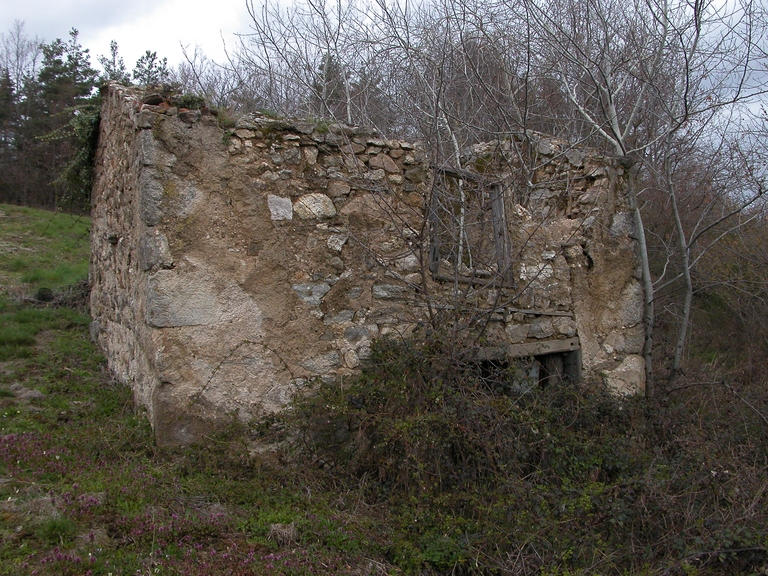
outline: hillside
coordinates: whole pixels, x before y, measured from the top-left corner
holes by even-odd
[[[480,370],[455,362],[438,335],[425,344],[392,342],[379,345],[361,379],[343,385],[315,385],[313,395],[296,403],[286,415],[245,426],[235,423],[223,434],[181,451],[157,450],[145,417],[134,409],[130,391],[111,380],[91,340],[83,281],[87,277],[88,219],[0,205],[0,575],[39,574],[276,574],[559,574],[765,574],[768,569],[768,422],[765,396],[735,384],[691,380],[653,401],[612,398],[593,384],[517,391],[508,385],[515,366]]]

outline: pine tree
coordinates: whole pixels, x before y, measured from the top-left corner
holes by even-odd
[[[349,112],[347,104],[347,79],[344,71],[338,61],[333,55],[326,53],[317,72],[316,80],[313,84],[313,98],[312,107],[317,116],[333,118],[344,121],[349,121]]]
[[[60,198],[65,194],[65,187],[57,181],[62,171],[76,153],[77,146],[74,136],[74,122],[85,113],[92,114],[97,105],[98,97],[94,95],[98,74],[90,65],[89,51],[80,46],[77,29],[72,29],[68,42],[57,39],[41,47],[43,56],[37,77],[27,77],[17,96],[23,108],[16,131],[14,144],[18,160],[15,179],[16,197],[21,203],[52,208],[58,207]]]
[[[13,180],[7,177],[11,173],[11,169],[15,162],[15,131],[17,118],[15,104],[16,96],[13,83],[8,69],[0,69],[0,174],[4,175],[0,179],[0,199],[8,199],[12,194]]]
[[[10,138],[8,133],[15,120],[15,104],[16,96],[13,82],[7,69],[0,69],[0,147],[5,147],[8,143]]]
[[[127,71],[126,66],[122,57],[118,56],[118,43],[114,39],[110,43],[110,57],[102,55],[97,58],[103,69],[103,73],[100,77],[100,82],[115,81],[125,85],[130,85],[130,75]]]
[[[138,85],[145,86],[150,86],[167,83],[170,77],[170,72],[167,67],[167,58],[159,59],[156,52],[147,50],[143,56],[137,61],[133,73],[134,79]]]
[[[37,78],[38,95],[44,110],[50,114],[56,114],[90,97],[97,83],[98,72],[90,66],[89,50],[82,47],[78,41],[78,31],[73,28],[70,32],[70,40],[65,43],[60,38],[42,47],[43,55],[42,66]]]

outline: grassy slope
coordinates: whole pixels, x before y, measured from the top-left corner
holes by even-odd
[[[0,576],[26,574],[182,574],[186,576],[222,574],[538,574],[556,576],[583,574],[768,574],[768,432],[757,411],[766,411],[765,401],[751,395],[748,408],[740,396],[697,386],[687,387],[655,404],[615,401],[589,386],[537,391],[523,399],[484,393],[472,376],[441,372],[426,349],[391,347],[361,380],[342,392],[337,386],[326,388],[293,411],[294,420],[261,424],[248,430],[236,426],[199,446],[173,452],[158,452],[145,418],[134,410],[129,389],[113,383],[88,335],[89,316],[75,298],[46,304],[22,297],[44,287],[59,289],[86,276],[88,220],[0,205],[0,266],[6,295],[0,295]],[[288,438],[305,439],[304,450],[277,454],[256,454],[243,439],[266,433],[286,433]]]
[[[67,214],[41,211],[19,206],[0,205],[0,292],[16,291],[21,288],[31,291],[41,287],[56,289],[72,284],[87,277],[88,264],[90,219],[83,217],[74,217]]]
[[[308,491],[299,476],[282,471],[282,467],[266,461],[256,464],[234,435],[211,439],[207,445],[176,453],[156,453],[146,419],[134,411],[129,389],[115,384],[104,371],[103,360],[88,337],[89,318],[84,310],[37,303],[19,297],[44,286],[58,290],[87,276],[88,219],[0,205],[0,268],[5,294],[0,295],[0,559],[0,574],[285,574],[350,573],[376,563],[365,559],[365,521],[358,536],[348,535],[349,514]],[[301,545],[285,526],[292,525],[301,535]]]

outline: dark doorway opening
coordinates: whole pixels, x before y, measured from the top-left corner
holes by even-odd
[[[580,349],[555,353],[536,356],[512,358],[496,358],[480,360],[476,363],[480,377],[487,387],[496,393],[510,395],[525,393],[535,387],[543,388],[555,384],[570,384],[578,382],[581,378],[581,362]]]
[[[536,357],[540,367],[540,372],[538,381],[539,385],[543,387],[552,384],[575,383],[581,380],[581,362],[580,349],[571,351],[554,353]]]

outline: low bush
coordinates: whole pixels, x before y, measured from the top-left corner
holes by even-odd
[[[133,407],[131,390],[112,382],[88,333],[87,288],[81,283],[68,288],[51,284],[52,300],[0,296],[0,576],[81,574],[288,575],[476,574],[506,576],[767,574],[768,570],[768,405],[757,355],[749,366],[723,373],[704,363],[653,399],[612,397],[600,384],[529,386],[516,366],[476,365],[458,358],[449,340],[434,335],[426,341],[379,341],[360,377],[333,384],[318,382],[282,414],[247,424],[237,423],[197,445],[171,451],[157,450],[147,418]],[[65,260],[84,267],[86,220],[4,206],[1,239],[14,249],[0,258],[0,278],[10,287],[23,272]],[[24,286],[27,295],[46,286]]]
[[[765,431],[756,426],[740,440],[754,445],[735,460],[736,441],[724,446],[715,438],[702,438],[691,397],[652,404],[642,398],[617,398],[595,384],[502,387],[490,386],[486,367],[458,360],[447,343],[436,338],[424,343],[387,341],[378,343],[362,376],[343,385],[319,382],[271,427],[289,441],[291,457],[324,470],[335,485],[357,493],[371,505],[386,505],[392,537],[385,549],[388,559],[407,572],[529,574],[544,571],[552,574],[759,573],[768,563],[764,459]],[[505,369],[508,380],[515,383],[518,372],[514,366]],[[709,413],[708,420],[714,424],[718,415]]]

